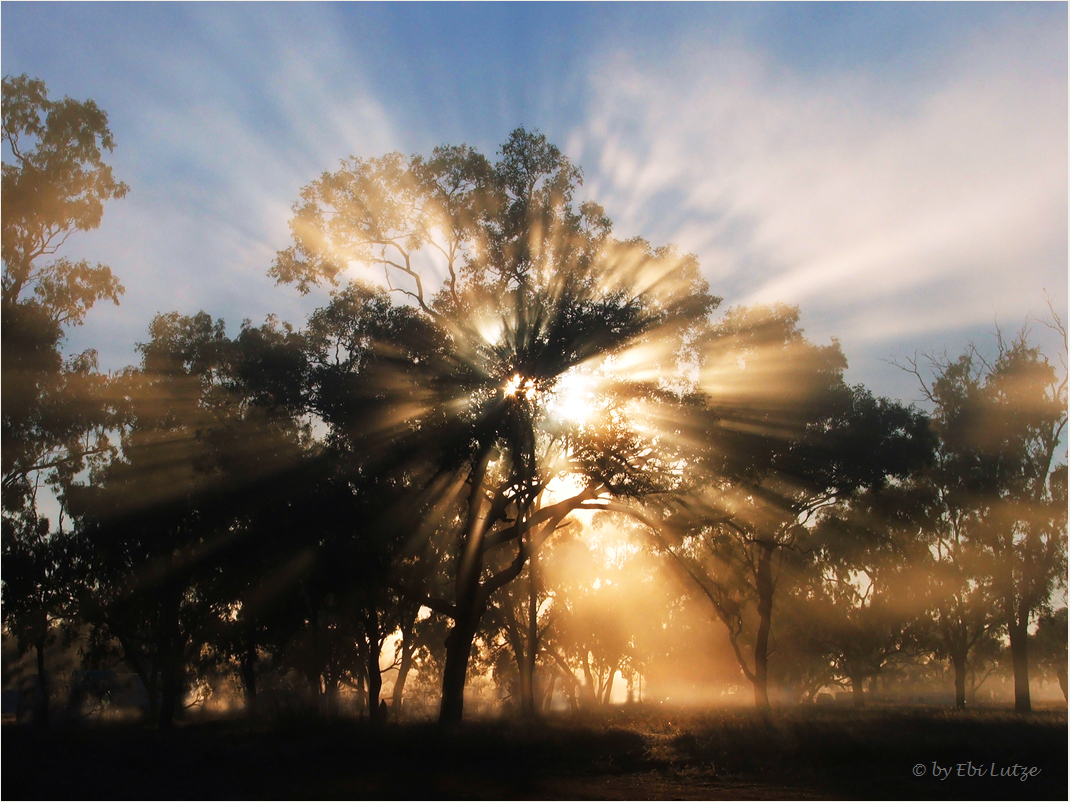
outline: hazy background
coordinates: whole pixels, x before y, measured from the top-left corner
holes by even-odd
[[[274,286],[266,272],[276,251],[289,243],[288,212],[301,187],[348,155],[427,152],[437,144],[467,142],[492,157],[513,127],[539,128],[585,170],[585,195],[605,205],[619,236],[640,236],[695,252],[723,306],[764,301],[798,303],[812,339],[840,338],[852,366],[847,378],[883,394],[915,399],[913,380],[884,361],[930,349],[957,353],[972,339],[985,346],[996,322],[1012,331],[1046,309],[1045,290],[1065,320],[1067,295],[1067,8],[1065,4],[399,4],[4,4],[2,8],[2,70],[43,78],[53,97],[93,98],[108,114],[117,145],[110,161],[132,192],[108,207],[100,230],[71,238],[70,254],[109,263],[128,288],[121,308],[97,308],[70,340],[71,348],[96,347],[109,370],[136,361],[134,349],[155,312],[207,310],[232,325],[273,312],[297,324],[325,298]]]

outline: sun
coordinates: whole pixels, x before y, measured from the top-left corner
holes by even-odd
[[[587,372],[575,368],[562,375],[547,403],[547,411],[554,417],[565,422],[584,425],[592,418],[596,396],[593,378]]]
[[[524,377],[517,373],[512,376],[506,383],[503,388],[503,394],[507,397],[521,397],[529,401],[535,400],[540,394],[538,385],[535,380]]]

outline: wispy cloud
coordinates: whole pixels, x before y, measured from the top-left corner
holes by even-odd
[[[595,101],[586,124],[570,141],[570,150],[587,166],[590,193],[605,202],[626,233],[656,234],[700,255],[713,287],[731,303],[798,302],[820,333],[860,343],[991,323],[994,313],[1017,321],[1043,305],[1042,288],[1065,299],[1067,248],[1067,119],[1066,30],[1023,27],[968,40],[926,75],[847,74],[801,77],[763,55],[732,43],[684,52],[670,62],[650,68],[619,54],[594,79]]]
[[[112,159],[117,173],[133,187],[129,197],[108,207],[101,229],[70,242],[77,254],[111,263],[128,288],[121,308],[96,310],[71,344],[89,343],[101,349],[104,362],[113,368],[132,360],[131,344],[142,339],[151,314],[176,309],[188,314],[203,309],[236,325],[243,316],[259,319],[273,311],[299,323],[314,303],[273,285],[266,273],[277,249],[287,246],[290,208],[301,187],[351,153],[381,153],[404,145],[386,110],[355,68],[350,52],[331,27],[329,13],[256,19],[217,8],[190,14],[179,47],[164,43],[151,59],[134,50],[125,55],[139,72],[109,79],[109,92],[130,92],[137,100],[111,116],[120,141]]]

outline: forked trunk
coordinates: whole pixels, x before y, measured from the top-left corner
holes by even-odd
[[[407,677],[411,670],[413,659],[412,652],[407,649],[403,643],[403,648],[397,677],[392,691],[391,704],[391,708],[396,719],[401,714],[404,695],[404,689]]]
[[[619,668],[619,663],[610,668],[608,675],[601,693],[601,705],[609,705],[616,674]]]
[[[396,720],[401,715],[404,695],[405,684],[412,667],[415,648],[414,641],[416,620],[419,613],[419,605],[413,605],[402,629],[402,640],[401,659],[392,693],[392,704],[391,709]]]
[[[368,691],[369,697],[369,718],[373,723],[380,724],[385,722],[387,710],[380,700],[382,685],[382,679],[379,662],[381,647],[381,641],[378,634],[369,637],[369,647],[367,657]],[[372,617],[376,632],[378,629],[378,619],[377,614],[373,613]]]

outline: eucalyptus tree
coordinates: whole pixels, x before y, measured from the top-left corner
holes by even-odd
[[[154,318],[148,342],[140,345],[141,368],[128,370],[123,381],[129,413],[122,435],[120,455],[92,472],[86,485],[71,485],[66,494],[78,522],[79,553],[87,572],[78,612],[120,644],[124,660],[140,675],[149,693],[150,706],[162,727],[170,726],[186,689],[191,665],[206,646],[219,645],[220,621],[231,622],[242,634],[247,658],[269,583],[285,578],[287,563],[270,570],[290,546],[284,538],[294,532],[263,525],[265,513],[281,522],[296,523],[289,509],[304,489],[299,477],[308,476],[308,449],[294,420],[257,391],[255,372],[241,362],[265,358],[252,352],[253,332],[244,330],[245,352],[239,357],[223,323],[203,313],[188,317],[173,313]]]
[[[920,471],[901,486],[899,494],[903,511],[911,510],[910,523],[917,541],[926,545],[925,550],[916,554],[912,568],[915,584],[924,588],[931,624],[928,635],[930,648],[935,657],[948,660],[954,679],[956,708],[965,709],[970,683],[970,672],[982,655],[974,653],[979,646],[986,647],[1002,628],[992,581],[992,555],[969,537],[970,528],[976,523],[971,511],[955,503],[955,485],[959,480],[945,450],[937,448],[934,464]]]
[[[33,502],[35,479],[41,472],[66,479],[80,471],[87,456],[107,449],[107,440],[93,440],[111,421],[101,378],[95,373],[96,353],[89,350],[64,362],[61,349],[67,327],[79,325],[96,302],[107,300],[117,304],[123,289],[109,267],[63,257],[52,259],[75,231],[88,231],[100,225],[104,201],[125,196],[127,185],[116,181],[102,154],[115,146],[106,115],[93,101],[49,100],[44,82],[24,76],[3,78],[3,139],[6,157],[2,168],[2,320],[3,376],[3,499],[5,514],[24,512]]]
[[[1044,613],[1039,617],[1036,631],[1033,636],[1031,647],[1034,665],[1047,675],[1054,676],[1064,697],[1064,702],[1067,701],[1068,635],[1067,606],[1064,606],[1053,611]]]
[[[519,575],[531,555],[572,510],[617,495],[640,494],[678,482],[678,465],[667,455],[675,443],[671,428],[660,440],[636,425],[637,417],[680,400],[672,381],[682,353],[718,300],[709,296],[694,259],[635,240],[621,243],[610,236],[610,222],[595,203],[574,204],[581,172],[541,135],[519,129],[510,136],[495,164],[466,146],[436,148],[430,158],[393,154],[377,159],[352,158],[306,187],[293,211],[293,246],[279,253],[271,274],[306,291],[317,283],[339,283],[357,265],[381,269],[383,285],[405,302],[422,322],[412,333],[427,338],[426,348],[400,347],[388,337],[374,343],[382,354],[375,378],[377,409],[369,418],[392,455],[410,455],[413,507],[430,511],[433,527],[449,531],[450,586],[445,593],[405,587],[406,592],[453,622],[447,644],[441,719],[447,723],[462,718],[464,685],[474,638],[492,594]],[[589,381],[581,401],[566,400],[568,384]],[[568,492],[550,492],[552,480],[573,476]]]
[[[43,653],[53,622],[61,615],[70,589],[61,587],[62,565],[56,562],[63,549],[47,520],[39,516],[37,498],[43,481],[58,491],[86,466],[87,459],[105,456],[111,447],[105,434],[117,418],[107,379],[98,373],[96,353],[91,350],[64,358],[63,345],[68,327],[79,325],[97,301],[118,301],[124,289],[108,267],[56,256],[73,232],[93,230],[100,224],[105,201],[125,195],[127,186],[117,181],[102,157],[115,146],[106,115],[93,101],[49,100],[44,82],[23,75],[3,77],[2,254],[3,270],[0,286],[0,393],[2,397],[2,483],[4,574],[4,620],[19,636],[19,648],[35,648],[43,694],[37,720],[46,720],[49,691]]]
[[[927,460],[931,447],[926,418],[915,411],[843,383],[846,362],[835,340],[830,346],[817,346],[804,339],[795,307],[734,308],[717,324],[703,345],[699,384],[708,395],[703,414],[696,414],[692,425],[704,433],[692,436],[709,444],[701,458],[692,462],[689,488],[672,496],[655,498],[649,525],[659,545],[711,604],[716,617],[726,626],[740,669],[753,686],[756,706],[768,709],[769,656],[773,647],[773,609],[781,561],[786,551],[811,548],[811,527],[820,511],[863,488],[881,488],[891,477],[905,477],[913,467]]]
[[[322,528],[320,510],[330,489],[330,466],[323,449],[313,443],[304,403],[308,381],[305,337],[290,326],[271,317],[258,328],[245,321],[236,337],[225,343],[218,367],[218,380],[219,414],[201,424],[196,433],[213,458],[203,466],[215,465],[226,488],[204,510],[228,529],[228,544],[213,555],[214,569],[208,573],[203,589],[212,609],[209,639],[219,659],[236,662],[248,712],[255,713],[261,657],[268,654],[277,666],[303,624],[304,586],[314,566],[317,529]]]
[[[930,598],[925,578],[930,542],[920,534],[919,522],[926,512],[909,487],[894,485],[857,493],[840,504],[823,510],[813,533],[815,580],[810,586],[811,627],[816,642],[833,665],[837,681],[850,683],[856,706],[864,706],[863,686],[867,679],[880,677],[891,663],[909,661],[925,649]]]
[[[1067,414],[1066,330],[1057,317],[1049,324],[1062,338],[1061,364],[1055,366],[1030,339],[1025,329],[1009,341],[997,332],[995,359],[988,359],[973,347],[954,360],[936,356],[908,362],[907,369],[916,375],[924,395],[933,408],[934,429],[940,444],[940,480],[950,509],[963,519],[963,537],[979,555],[998,606],[999,621],[1008,633],[1014,672],[1015,710],[1030,711],[1028,644],[1028,629],[1036,615],[1049,609],[1054,590],[1065,585],[1066,560],[1067,478],[1065,435]]]

